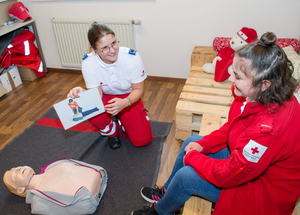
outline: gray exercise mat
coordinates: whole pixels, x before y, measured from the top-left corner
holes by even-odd
[[[151,121],[154,137],[152,142],[147,146],[139,148],[132,145],[128,139],[122,139],[120,148],[115,150],[111,149],[108,145],[108,138],[102,136],[97,133],[66,130],[33,124],[0,151],[0,175],[3,176],[5,172],[13,167],[27,165],[33,168],[38,174],[41,167],[53,161],[63,158],[69,158],[79,160],[104,167],[108,173],[108,186],[97,210],[94,214],[101,215],[125,215],[130,214],[132,210],[141,208],[147,204],[140,195],[140,189],[144,186],[154,186],[158,174],[160,158],[164,140],[170,129],[171,123]],[[25,198],[19,197],[9,192],[2,181],[0,184],[0,214],[10,215],[22,215],[31,214],[30,205],[25,204]],[[53,118],[58,119],[53,107],[46,112],[43,117]]]

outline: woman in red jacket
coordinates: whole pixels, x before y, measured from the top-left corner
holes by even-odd
[[[233,66],[234,72],[229,79],[235,87],[234,92],[236,96],[229,113],[228,121],[219,129],[204,137],[194,136],[186,139],[180,151],[171,174],[164,187],[155,189],[144,187],[141,191],[143,198],[153,203],[152,207],[141,210],[133,211],[131,215],[146,215],[151,214],[172,215],[185,204],[191,195],[197,195],[216,203],[213,215],[227,215],[231,214],[238,215],[285,215],[292,214],[295,204],[300,195],[300,143],[299,132],[300,106],[293,94],[298,82],[292,77],[293,69],[292,65],[281,48],[276,43],[276,34],[268,32],[263,35],[259,41],[249,44],[236,51]]]

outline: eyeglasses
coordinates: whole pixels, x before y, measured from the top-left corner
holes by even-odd
[[[112,42],[110,46],[106,46],[102,48],[99,49],[100,51],[104,53],[108,53],[109,52],[111,48],[116,49],[118,45],[119,41],[116,40]]]

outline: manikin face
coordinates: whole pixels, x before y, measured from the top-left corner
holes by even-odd
[[[252,85],[253,81],[253,77],[247,77],[243,71],[241,70],[243,62],[242,62],[240,58],[241,57],[235,56],[233,62],[233,73],[229,78],[229,79],[234,85],[235,86],[234,93],[238,96],[248,97],[249,102],[250,101],[252,101],[255,99],[256,95],[255,89],[254,89]]]
[[[106,64],[111,64],[117,61],[118,57],[119,49],[119,45],[114,35],[110,34],[108,34],[100,39],[96,44],[97,49],[95,50],[94,51],[99,55],[103,62],[108,63]]]
[[[9,171],[8,172],[8,177],[9,183],[19,189],[19,188],[24,190],[28,183],[31,176],[31,175],[35,174],[34,170],[30,167],[26,166],[18,166],[20,167],[13,168]]]

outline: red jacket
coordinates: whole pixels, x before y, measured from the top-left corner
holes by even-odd
[[[31,31],[27,30],[23,30],[23,31],[14,37],[14,38],[4,51],[3,53],[0,57],[0,66],[4,68],[8,68],[11,65],[23,66],[29,68],[33,70],[37,77],[42,77],[46,75],[43,64],[41,60],[38,55],[39,54],[39,50],[37,48],[34,43],[35,39],[35,36]]]
[[[202,154],[194,150],[186,155],[184,159],[185,165],[189,165],[193,167],[198,174],[207,181],[219,187],[223,188],[215,208],[213,215],[228,215],[232,214],[237,215],[283,215],[292,214],[296,202],[300,195],[300,128],[299,124],[300,114],[300,106],[295,97],[281,106],[275,114],[269,112],[267,108],[256,102],[248,102],[241,114],[241,108],[246,98],[237,97],[233,103],[229,113],[228,122],[219,129],[206,136],[197,142],[204,147]],[[204,154],[214,153],[226,147],[229,146],[231,153],[228,159],[212,159]]]

